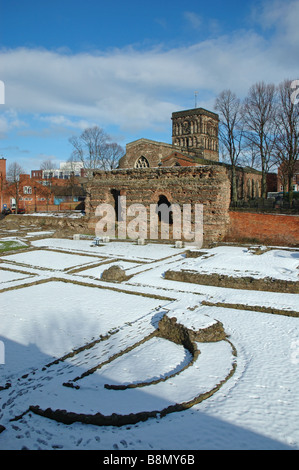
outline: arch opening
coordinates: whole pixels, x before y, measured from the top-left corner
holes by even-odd
[[[171,208],[171,204],[168,199],[165,195],[160,195],[159,198],[157,205],[157,209],[156,210],[158,214],[159,221],[171,225],[173,224],[173,214]]]

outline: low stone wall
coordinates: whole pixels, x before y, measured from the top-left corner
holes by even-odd
[[[258,213],[238,212],[230,211],[229,216],[230,221],[224,241],[244,243],[245,242],[250,242],[261,243],[267,245],[287,246],[294,247],[299,246],[299,216],[293,215],[265,214]]]
[[[72,217],[64,217],[51,215],[47,216],[21,215],[13,215],[15,214],[7,216],[1,220],[1,228],[9,230],[10,229],[19,229],[21,225],[24,231],[25,229],[35,231],[34,225],[46,230],[53,230],[56,232],[56,236],[67,236],[75,233],[95,235],[89,228],[86,217],[70,218]]]
[[[174,281],[191,283],[225,288],[251,290],[273,292],[277,292],[297,294],[299,293],[299,281],[289,281],[281,279],[275,279],[267,277],[265,278],[254,278],[250,276],[234,277],[216,273],[208,274],[203,274],[186,270],[176,271],[169,270],[165,272],[165,279]]]

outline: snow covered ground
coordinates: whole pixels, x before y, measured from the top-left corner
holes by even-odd
[[[298,282],[299,250],[278,248],[265,250],[260,255],[251,247],[224,246],[203,250],[199,258],[186,258],[185,250],[162,244],[137,245],[133,242],[112,242],[96,247],[88,240],[77,240],[46,238],[30,242],[28,237],[27,244],[31,249],[2,255],[0,259],[0,423],[5,429],[0,434],[0,449],[38,449],[185,450],[220,449],[299,449],[299,317],[221,307],[211,304],[239,304],[299,312],[299,294],[246,291],[166,280],[163,275],[167,269],[223,274],[236,276],[270,277]],[[193,362],[190,352],[181,345],[155,335],[159,321],[164,315],[177,318],[177,322],[194,331],[222,322],[229,341],[196,344],[201,353]],[[77,422],[67,425],[38,415],[29,410],[30,405],[42,408],[61,409],[80,414],[126,415],[154,411],[154,416],[143,422],[121,426],[99,426]],[[125,269],[129,279],[121,283],[101,281],[101,274],[114,263]],[[211,391],[211,395],[184,410],[163,415],[163,410],[175,404],[188,404]],[[65,387],[66,382],[77,387]]]
[[[200,259],[196,258],[190,258],[178,266],[178,270],[184,270],[209,274],[214,273],[237,277],[250,276],[257,278],[262,278],[271,277],[274,279],[281,279],[297,281],[298,279],[299,251],[295,252],[278,249],[267,250],[266,247],[260,249],[261,253],[257,255],[254,249],[250,250],[244,247],[240,247],[228,246],[224,251],[222,247],[218,247],[209,250]]]

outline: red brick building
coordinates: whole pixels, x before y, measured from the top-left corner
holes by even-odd
[[[21,174],[18,181],[14,182],[8,181],[6,177],[6,159],[2,158],[0,161],[0,183],[1,205],[1,212],[5,206],[15,211],[16,205],[19,210],[27,213],[34,212],[46,212],[69,209],[76,209],[80,200],[84,200],[84,191],[78,179],[74,177],[66,179],[53,178],[47,179],[43,179],[42,171],[38,170],[31,171],[31,176],[27,174]]]
[[[33,212],[37,210],[37,207],[43,206],[45,209],[54,203],[54,199],[53,195],[48,187],[44,186],[39,182],[25,174],[20,174],[19,181],[15,182],[3,181],[1,195],[1,210],[6,206],[14,211],[17,205],[18,209],[26,212]]]
[[[283,170],[283,165],[281,165],[278,169],[277,192],[281,192],[283,191],[287,192],[288,190],[288,185],[289,185],[287,172]],[[299,191],[299,161],[297,161],[294,166],[294,174],[292,179],[293,191]]]

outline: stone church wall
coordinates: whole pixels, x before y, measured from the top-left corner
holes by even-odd
[[[130,168],[135,168],[136,163],[140,157],[145,157],[148,161],[150,167],[158,167],[159,162],[165,157],[173,152],[173,146],[169,144],[153,141],[146,139],[140,139],[126,145],[126,155],[120,160],[119,164],[119,168],[125,169]]]

